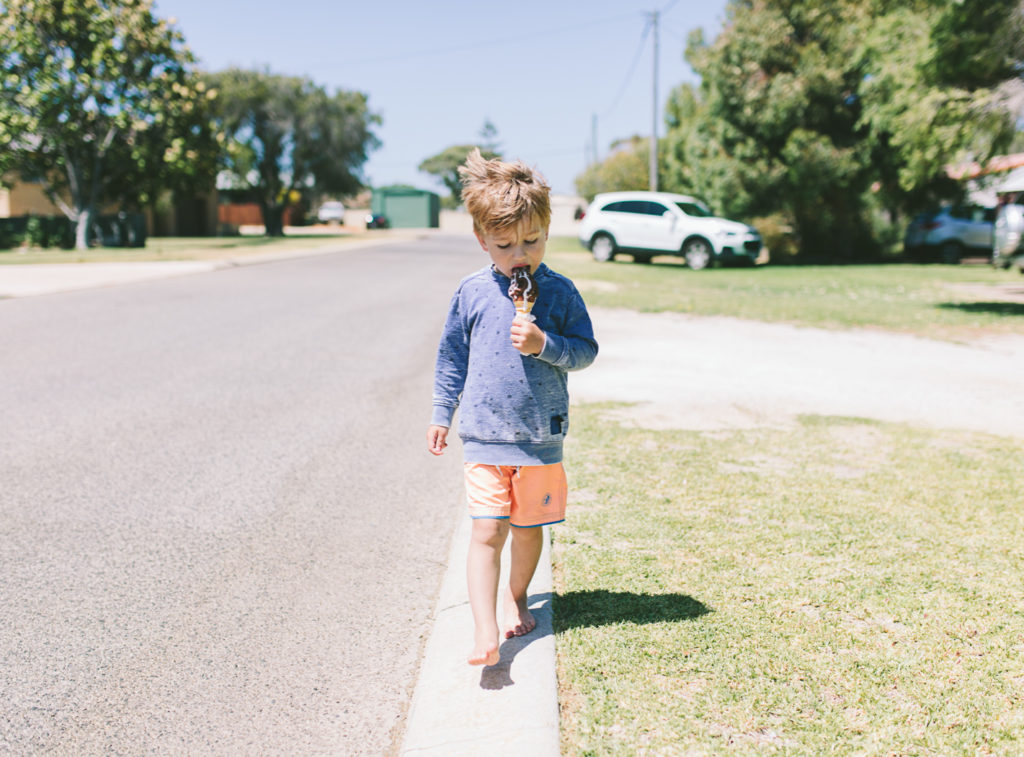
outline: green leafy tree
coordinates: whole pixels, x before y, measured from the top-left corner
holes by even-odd
[[[945,175],[944,166],[969,158],[983,161],[1010,145],[1014,134],[1014,118],[1002,104],[998,85],[1017,74],[1021,53],[1021,28],[1015,0],[966,0],[956,3],[923,2],[916,7],[895,7],[866,27],[856,57],[864,75],[859,94],[862,107],[860,125],[866,134],[881,202],[895,213],[915,211],[961,189]]]
[[[461,203],[461,183],[458,173],[458,169],[474,149],[479,149],[483,158],[490,160],[502,157],[497,137],[498,133],[496,128],[488,119],[479,132],[480,140],[479,144],[463,144],[451,146],[424,160],[418,166],[419,171],[432,175],[449,191],[449,196],[443,199],[443,203],[446,207],[455,208]]]
[[[179,33],[153,14],[151,0],[3,0],[0,11],[0,172],[28,180],[40,180],[49,197],[76,224],[76,247],[88,247],[92,221],[102,203],[118,201],[132,206],[150,202],[158,189],[212,180],[211,146],[214,140],[204,116],[210,93],[204,91],[192,67],[194,62]]]
[[[287,205],[303,194],[315,196],[352,194],[363,187],[361,172],[370,151],[380,145],[372,127],[381,123],[380,117],[369,110],[366,94],[342,89],[331,94],[308,79],[234,68],[207,76],[208,86],[218,94],[214,102],[214,117],[226,137],[221,166],[230,177],[233,189],[245,191],[260,207],[268,236],[283,236],[283,214]]]
[[[792,223],[803,251],[833,258],[847,258],[872,248],[871,215],[881,205],[894,216],[944,189],[942,167],[968,151],[988,153],[1007,143],[1009,121],[992,90],[1019,60],[1019,35],[1000,31],[1000,26],[1017,26],[1016,0],[964,0],[959,3],[930,0],[897,3],[881,0],[731,0],[726,27],[711,44],[698,32],[691,37],[686,56],[703,79],[699,91],[676,90],[669,111],[669,132],[666,142],[669,184],[684,185],[729,214],[748,217],[781,213]]]
[[[645,190],[649,188],[649,140],[638,135],[612,143],[610,153],[604,160],[591,165],[574,180],[578,194],[590,201],[599,193],[618,191]]]

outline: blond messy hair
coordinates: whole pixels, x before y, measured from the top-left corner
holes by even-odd
[[[479,149],[474,149],[469,155],[464,165],[459,167],[458,171],[463,185],[462,199],[473,220],[474,228],[477,233],[496,231],[518,226],[523,221],[536,221],[545,231],[550,223],[550,188],[542,176],[521,161],[505,162],[499,159],[488,160],[483,158]]]

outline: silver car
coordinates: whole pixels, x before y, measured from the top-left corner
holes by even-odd
[[[995,209],[974,205],[952,205],[919,215],[912,220],[907,229],[904,239],[904,254],[911,259],[922,260],[937,260],[943,263],[954,264],[960,262],[961,258],[969,254],[989,256],[991,248]]]
[[[991,262],[994,266],[1005,269],[1015,265],[1024,275],[1024,205],[1016,204],[1006,204],[998,207],[994,225]]]

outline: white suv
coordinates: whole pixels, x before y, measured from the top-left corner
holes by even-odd
[[[713,216],[705,205],[693,197],[667,193],[632,191],[597,195],[587,210],[579,228],[579,238],[598,261],[610,261],[620,252],[632,255],[635,262],[648,263],[654,255],[668,254],[682,256],[689,267],[696,270],[705,268],[714,262],[741,262],[753,265],[762,250],[761,235],[752,226]]]

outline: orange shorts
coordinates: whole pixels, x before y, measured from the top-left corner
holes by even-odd
[[[567,481],[562,464],[530,466],[499,466],[465,462],[465,477],[470,517],[475,518],[509,519],[510,525],[518,527],[533,527],[554,524],[564,520],[567,497]]]

